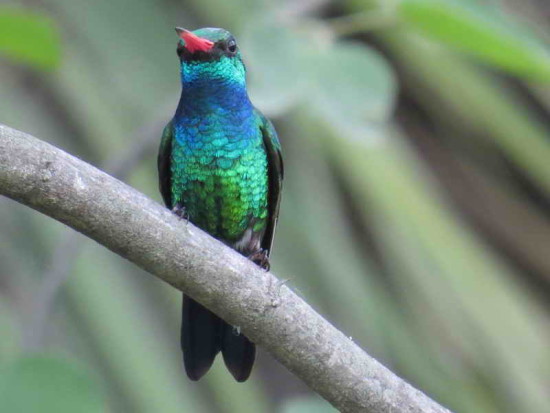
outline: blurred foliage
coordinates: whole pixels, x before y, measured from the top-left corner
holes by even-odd
[[[77,411],[85,413],[101,411],[103,403],[101,399],[97,384],[84,372],[69,363],[47,357],[33,356],[25,356],[14,362],[3,365],[0,371],[0,410],[6,412],[72,412]]]
[[[528,31],[500,12],[495,3],[483,5],[455,0],[450,1],[432,0],[404,0],[400,6],[400,14],[412,25],[421,29],[425,34],[466,51],[474,54],[479,59],[519,75],[546,80],[550,79],[550,54],[547,48],[536,37],[530,36]]]
[[[254,103],[274,119],[284,147],[286,178],[281,217],[272,268],[326,317],[388,367],[456,412],[540,412],[549,410],[550,232],[550,59],[550,9],[545,1],[494,0],[308,1],[192,0],[74,2],[70,0],[51,0],[22,8],[0,8],[0,121],[48,141],[102,167],[159,201],[154,160],[163,124],[171,118],[180,93],[173,27],[222,26],[236,33],[249,69],[250,91]],[[246,384],[235,384],[219,360],[201,383],[188,382],[183,371],[178,339],[180,294],[87,239],[34,212],[0,198],[0,403],[18,403],[26,411],[75,411],[71,403],[82,403],[78,411],[317,412],[331,408],[261,350],[252,378]]]
[[[15,60],[43,69],[52,69],[58,65],[60,58],[60,52],[59,35],[55,25],[52,20],[41,15],[13,8],[4,7],[0,7],[0,53],[4,54]]]

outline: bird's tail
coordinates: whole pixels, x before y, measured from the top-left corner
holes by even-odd
[[[217,353],[221,350],[222,327],[222,320],[209,310],[190,298],[184,295],[183,297],[181,335],[181,345],[186,372],[189,378],[194,381],[198,380],[208,371],[212,364]]]
[[[189,378],[195,381],[200,379],[210,368],[216,356],[221,349],[227,367],[236,380],[240,382],[244,381],[249,377],[255,357],[255,345],[232,327],[199,303],[184,295],[182,309],[181,344],[186,372]]]
[[[224,360],[226,366],[233,376],[238,382],[243,382],[247,380],[251,372],[255,358],[255,344],[250,341],[246,336],[239,332],[237,328],[223,322],[222,352]]]

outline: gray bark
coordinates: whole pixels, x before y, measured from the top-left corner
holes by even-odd
[[[401,379],[370,356],[318,314],[305,302],[269,272],[265,272],[223,244],[197,228],[180,220],[165,208],[130,187],[90,165],[60,150],[25,133],[0,125],[0,193],[43,213],[77,230],[197,300],[231,323],[238,326],[256,343],[266,349],[283,364],[339,410],[349,412],[449,412]]]

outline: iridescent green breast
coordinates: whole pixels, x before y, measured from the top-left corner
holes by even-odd
[[[268,189],[267,160],[260,130],[251,122],[232,123],[220,128],[211,116],[197,121],[196,126],[191,126],[189,121],[175,125],[175,137],[173,141],[171,167],[172,185],[172,199],[185,206],[189,219],[195,224],[217,238],[229,243],[237,242],[250,226],[255,231],[260,231],[266,226],[267,212],[267,193]]]

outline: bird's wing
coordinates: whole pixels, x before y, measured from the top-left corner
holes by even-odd
[[[171,192],[171,167],[170,169],[173,134],[173,123],[171,120],[163,130],[157,161],[159,177],[159,186],[161,194],[167,207],[172,209]]]
[[[269,254],[272,247],[275,230],[277,223],[279,212],[282,188],[283,177],[284,173],[281,146],[276,132],[271,122],[262,114],[257,109],[256,112],[260,120],[260,129],[263,137],[263,141],[266,151],[268,163],[268,220],[266,229],[260,246]]]

